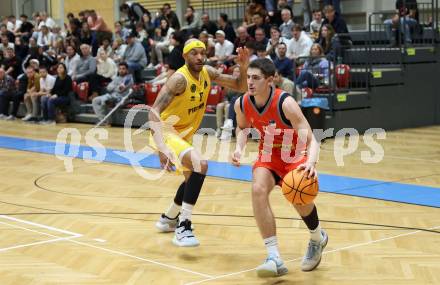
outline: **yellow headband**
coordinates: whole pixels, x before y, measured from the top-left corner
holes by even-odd
[[[204,43],[199,40],[195,40],[184,46],[183,53],[184,55],[191,51],[192,49],[197,48],[202,48],[206,50],[206,47]]]

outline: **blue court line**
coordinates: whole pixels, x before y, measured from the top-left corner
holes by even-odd
[[[324,174],[319,174],[320,192],[325,192],[390,201],[425,206],[435,207],[440,208],[440,188],[374,180]],[[107,148],[94,148],[80,145],[60,144],[57,146],[55,142],[12,137],[4,136],[0,136],[0,148],[22,151],[27,151],[52,155],[72,157],[80,159],[101,160],[107,163],[130,165],[130,159],[137,158],[141,167],[159,169],[160,163],[157,155],[153,154],[147,156],[143,153],[136,153]],[[252,166],[248,165],[244,165],[238,168],[224,162],[209,161],[208,176],[245,181],[252,181]],[[101,151],[103,155],[99,159],[98,155]]]

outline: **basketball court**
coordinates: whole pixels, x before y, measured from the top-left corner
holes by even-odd
[[[335,166],[334,139],[327,140],[322,146],[319,167],[321,192],[317,199],[321,223],[330,236],[320,267],[312,272],[302,272],[299,266],[309,238],[308,231],[292,207],[283,197],[279,188],[272,193],[271,201],[277,220],[278,238],[282,254],[290,273],[279,278],[259,279],[253,269],[264,260],[266,253],[253,217],[250,192],[250,165],[237,169],[221,159],[222,153],[234,147],[234,142],[221,150],[217,147],[215,156],[210,161],[209,174],[193,216],[195,231],[201,243],[199,248],[178,248],[171,243],[172,234],[157,233],[154,223],[169,203],[181,181],[181,176],[169,173],[155,181],[143,179],[120,154],[125,151],[122,128],[109,128],[107,140],[99,140],[105,147],[105,155],[100,157],[94,152],[87,154],[90,159],[82,159],[89,149],[84,138],[91,125],[38,126],[24,124],[20,122],[0,122],[0,170],[2,174],[0,205],[0,284],[274,284],[440,284],[440,126],[387,132],[386,140],[378,141],[384,148],[384,159],[376,164],[364,164],[361,159],[362,151],[368,150],[360,136],[358,151],[344,157],[344,166]],[[72,161],[74,171],[66,172],[63,161],[56,157],[56,137],[63,127],[77,128],[82,138],[78,153]],[[154,155],[143,162],[144,170],[151,174],[159,173],[157,159]],[[145,146],[145,133],[131,136],[134,149],[139,150]],[[257,150],[257,143],[250,143],[249,152]]]

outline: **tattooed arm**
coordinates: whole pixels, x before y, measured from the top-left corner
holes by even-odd
[[[171,170],[172,164],[171,162],[175,159],[172,153],[165,144],[163,135],[162,130],[163,126],[160,117],[161,112],[169,105],[175,96],[180,94],[184,92],[186,87],[186,79],[182,74],[178,73],[174,73],[169,79],[161,90],[155,102],[149,112],[149,118],[150,126],[154,141],[159,152],[159,155],[162,168],[169,170]]]
[[[237,58],[237,62],[239,65],[240,73],[240,77],[235,77],[227,74],[223,74],[216,69],[210,66],[206,66],[208,72],[211,79],[223,87],[233,89],[243,93],[247,92],[247,70],[249,63],[249,51],[245,48],[238,48],[237,51],[238,55]]]

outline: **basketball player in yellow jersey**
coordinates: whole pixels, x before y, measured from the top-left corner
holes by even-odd
[[[238,49],[237,63],[240,67],[240,76],[237,78],[230,75],[222,74],[213,67],[204,65],[206,58],[206,48],[203,42],[195,39],[190,39],[185,43],[183,54],[185,65],[175,72],[169,79],[161,90],[149,114],[154,142],[159,153],[161,167],[170,171],[173,165],[182,165],[185,180],[177,190],[174,200],[166,212],[162,214],[155,226],[162,232],[175,232],[173,243],[178,246],[198,246],[199,242],[193,234],[191,226],[191,217],[193,208],[196,203],[202,187],[208,168],[207,161],[202,159],[200,154],[191,146],[192,137],[199,127],[205,113],[207,99],[210,91],[211,80],[222,86],[246,93],[247,88],[246,73],[249,62],[248,49]],[[172,121],[173,125],[166,123]]]

